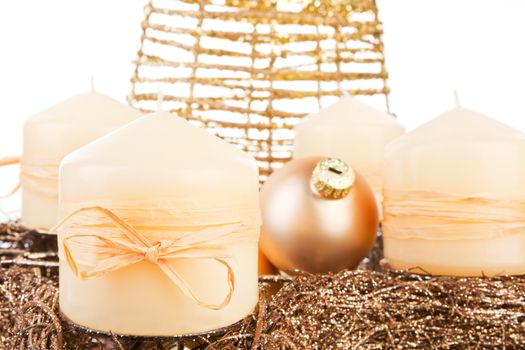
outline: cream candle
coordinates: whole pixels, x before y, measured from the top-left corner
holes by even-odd
[[[515,274],[525,274],[525,138],[524,134],[476,112],[462,108],[457,108],[440,116],[410,133],[404,135],[387,146],[385,160],[384,218],[383,222],[384,244],[384,255],[393,268],[419,268],[419,272],[449,275],[490,275],[502,273]]]
[[[58,226],[60,258],[60,310],[75,323],[94,329],[132,335],[178,335],[207,331],[229,325],[251,313],[258,300],[257,262],[260,221],[258,190],[258,167],[253,158],[224,141],[166,112],[158,112],[146,116],[70,154],[62,161],[60,187],[60,216],[66,219]]]
[[[22,223],[28,227],[38,229],[47,230],[55,224],[57,219],[58,189],[58,167],[64,156],[81,146],[138,117],[140,113],[130,107],[99,93],[91,92],[70,98],[31,117],[25,122],[24,129],[23,155],[21,159],[22,211]]]
[[[382,193],[382,177],[384,146],[391,141],[404,133],[404,128],[396,119],[389,115],[379,111],[351,96],[345,96],[331,106],[305,118],[295,128],[296,135],[294,149],[294,158],[313,156],[320,156],[340,158],[356,169],[367,181],[373,190],[380,205]]]

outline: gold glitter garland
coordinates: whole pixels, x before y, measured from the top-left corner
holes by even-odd
[[[257,312],[232,327],[230,331],[219,339],[215,337],[197,337],[193,340],[147,339],[98,334],[81,329],[72,328],[64,321],[59,321],[57,281],[40,276],[32,270],[15,267],[0,271],[0,349],[46,349],[61,350],[64,343],[66,349],[98,349],[102,350],[165,349],[185,345],[190,349],[382,349],[525,349],[525,277],[504,276],[487,278],[428,277],[402,272],[377,272],[366,270],[348,271],[327,275],[299,275],[290,280],[270,301],[262,291]],[[281,276],[272,276],[270,280],[281,281]]]
[[[435,277],[414,275],[407,272],[391,271],[381,272],[358,270],[331,275],[299,275],[279,292],[268,306],[267,315],[262,323],[251,327],[261,327],[261,336],[256,345],[261,349],[441,349],[525,349],[525,277],[504,276],[487,278],[481,277]]]
[[[291,348],[356,349],[459,349],[476,348],[525,349],[525,276],[473,277],[435,277],[416,275],[407,272],[387,271],[379,264],[381,245],[379,239],[370,259],[358,271],[344,271],[338,274],[319,275],[299,274],[292,278],[280,276],[265,276],[260,279],[261,290],[258,308],[254,314],[224,330],[192,337],[179,338],[161,337],[129,337],[112,334],[102,334],[74,326],[59,315],[57,271],[44,275],[35,261],[23,265],[32,267],[24,268],[16,261],[0,269],[0,350],[23,349],[97,349],[101,350],[168,349],[185,346],[189,349],[283,349]],[[3,248],[28,239],[29,232],[15,223],[0,225],[0,239]],[[284,284],[283,288],[270,299],[265,292],[267,285],[275,294],[276,284]]]
[[[305,115],[334,102],[345,91],[351,94],[364,96],[388,110],[388,77],[383,56],[382,25],[378,18],[375,0],[223,0],[151,0],[146,7],[140,48],[132,80],[132,91],[129,97],[131,105],[143,111],[155,111],[159,92],[163,95],[163,109],[176,113],[249,152],[258,160],[262,181],[274,170],[290,159],[293,148],[293,126]]]

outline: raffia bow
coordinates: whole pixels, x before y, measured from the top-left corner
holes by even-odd
[[[145,260],[157,265],[172,282],[179,287],[182,292],[201,306],[213,310],[220,310],[229,304],[235,287],[235,281],[233,269],[225,259],[231,258],[223,245],[235,241],[231,234],[241,223],[235,222],[203,229],[198,232],[192,232],[184,234],[172,240],[163,240],[153,243],[123,219],[108,209],[101,207],[91,207],[77,210],[71,214],[54,227],[51,231],[56,232],[60,231],[66,234],[62,243],[64,254],[68,264],[74,273],[81,279],[87,279],[103,275],[108,272],[117,270],[132,264]],[[196,295],[188,284],[169,263],[169,259],[211,259],[226,267],[229,291],[220,304],[213,304],[205,302]],[[118,235],[103,235],[99,233],[82,233],[93,230],[101,231],[100,224],[86,225],[87,222],[94,221],[88,215],[96,215],[97,219],[106,218],[118,229]]]

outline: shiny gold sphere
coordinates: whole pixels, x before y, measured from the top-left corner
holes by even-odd
[[[259,248],[258,257],[258,274],[261,275],[273,275],[278,274],[278,270],[273,266]]]
[[[375,240],[378,227],[378,211],[373,193],[364,179],[348,165],[340,160],[317,157],[290,160],[282,169],[274,172],[265,183],[261,191],[261,206],[263,221],[260,246],[264,254],[274,266],[283,271],[297,269],[313,273],[337,272],[346,268],[355,268],[369,252]]]

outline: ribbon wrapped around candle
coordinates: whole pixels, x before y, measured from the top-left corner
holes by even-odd
[[[235,279],[232,267],[225,259],[231,258],[224,246],[231,243],[248,242],[257,242],[257,234],[246,234],[241,228],[241,221],[236,221],[190,229],[180,228],[181,234],[173,239],[171,231],[169,239],[162,239],[150,240],[138,230],[123,219],[110,210],[102,207],[80,208],[68,216],[53,228],[52,232],[64,232],[63,247],[68,264],[74,273],[81,279],[93,278],[141,261],[146,260],[157,265],[182,292],[201,306],[214,310],[219,310],[228,305],[235,288]],[[221,303],[217,304],[206,303],[196,296],[192,289],[170,264],[169,259],[211,259],[226,267],[229,291]],[[162,229],[158,226],[156,230]]]
[[[48,198],[56,200],[58,199],[58,190],[57,186],[58,180],[58,165],[61,161],[59,160],[43,162],[33,161],[26,157],[22,159],[20,173],[20,183],[24,190],[29,191]]]
[[[20,179],[16,186],[6,195],[1,197],[7,197],[15,193],[22,186],[26,189],[34,192],[46,197],[57,199],[58,197],[58,188],[55,186],[58,181],[58,168],[56,164],[60,164],[60,160],[56,161],[49,161],[44,163],[32,162],[25,158],[22,162],[22,159],[18,157],[7,157],[0,159],[0,167],[19,164],[21,165],[20,174]]]
[[[466,197],[452,194],[427,191],[390,190],[386,189],[384,193],[384,211],[383,228],[384,236],[399,239],[450,240],[466,240],[485,239],[498,236],[518,233],[525,231],[525,204],[524,200],[508,199],[496,199],[484,194]]]

